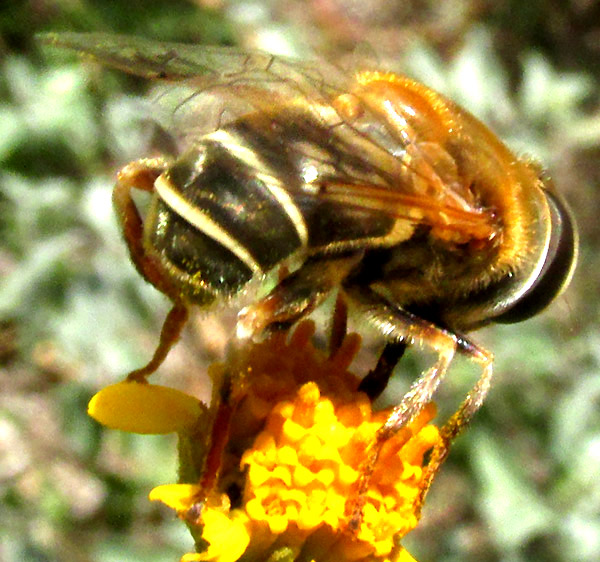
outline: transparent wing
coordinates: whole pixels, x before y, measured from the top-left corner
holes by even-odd
[[[361,213],[384,214],[413,223],[425,223],[439,229],[462,233],[465,239],[494,237],[494,227],[491,215],[473,206],[462,189],[446,153],[433,143],[421,142],[400,143],[375,116],[367,114],[349,124],[336,112],[334,99],[352,89],[352,78],[336,67],[321,61],[300,61],[256,51],[244,51],[235,48],[158,42],[141,38],[107,34],[49,33],[38,36],[42,43],[71,50],[111,67],[160,82],[151,97],[156,109],[152,117],[173,136],[180,151],[185,151],[204,135],[222,130],[234,122],[244,123],[248,130],[244,140],[251,144],[254,139],[267,136],[261,149],[270,147],[274,168],[281,172],[276,162],[285,154],[296,163],[284,185],[299,198],[316,197]],[[314,176],[312,184],[305,177]]]
[[[348,209],[355,209],[360,212],[383,214],[415,225],[424,224],[432,227],[438,236],[443,232],[448,232],[443,237],[458,243],[465,243],[471,240],[491,240],[498,234],[498,226],[492,213],[484,209],[459,209],[445,201],[441,201],[428,196],[414,196],[398,190],[369,185],[363,185],[339,183],[325,183],[319,194],[320,199],[338,203]]]
[[[95,33],[40,33],[37,38],[41,43],[71,50],[90,57],[105,65],[117,68],[131,74],[151,79],[178,80],[201,77],[234,79],[236,76],[244,78],[252,74],[273,76],[277,74],[273,65],[302,74],[306,81],[322,85],[325,74],[329,83],[334,78],[328,73],[324,74],[322,61],[306,62],[284,57],[280,57],[257,51],[248,51],[230,47],[195,45],[179,43],[159,42],[143,38],[113,34]]]
[[[158,42],[136,37],[97,33],[48,33],[37,36],[41,43],[74,51],[100,63],[139,76],[168,83],[156,87],[151,97],[159,114],[152,116],[179,141],[180,149],[184,150],[197,136],[217,130],[233,120],[258,110],[301,99],[305,106],[309,105],[317,116],[326,120],[331,116],[325,111],[332,99],[346,90],[348,83],[346,75],[337,68],[322,61],[300,61],[256,51],[245,51],[235,48]]]

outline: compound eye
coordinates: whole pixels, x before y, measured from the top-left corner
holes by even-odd
[[[546,195],[550,209],[551,219],[551,237],[545,262],[537,279],[529,289],[508,310],[493,318],[494,322],[503,323],[515,323],[533,317],[549,305],[567,286],[572,276],[576,263],[578,244],[578,237],[576,227],[570,211],[562,200],[551,192],[547,190]]]

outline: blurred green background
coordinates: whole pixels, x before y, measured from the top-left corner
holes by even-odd
[[[434,0],[171,0],[167,2],[100,0],[4,0],[0,14],[0,561],[172,561],[192,547],[191,539],[169,511],[146,501],[152,486],[175,481],[175,443],[172,437],[139,437],[102,429],[85,416],[86,404],[93,393],[149,358],[168,304],[133,272],[114,220],[109,196],[117,169],[144,154],[147,133],[133,96],[143,95],[146,85],[139,80],[81,62],[70,54],[37,47],[32,36],[39,31],[97,31],[134,33],[150,38],[212,44],[232,44],[303,56],[314,52],[337,61],[366,51],[453,97],[485,121],[518,152],[533,155],[544,163],[575,211],[582,238],[580,262],[572,287],[543,315],[521,325],[488,328],[475,336],[497,356],[495,386],[472,427],[457,443],[429,497],[420,526],[404,542],[419,561],[594,561],[600,558],[600,341],[598,333],[600,134],[600,5],[590,0],[540,1]],[[206,395],[204,368],[221,355],[233,313],[196,319],[156,380]],[[457,361],[439,400],[457,400],[476,374],[465,361]],[[420,357],[410,354],[396,384],[406,385]]]

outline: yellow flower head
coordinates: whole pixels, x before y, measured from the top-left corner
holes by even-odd
[[[189,416],[196,406],[182,397],[182,404],[168,405],[183,422],[178,424],[182,483],[157,487],[149,496],[170,506],[186,521],[197,541],[198,553],[184,555],[183,561],[248,562],[268,560],[319,562],[368,561],[411,561],[410,555],[400,546],[400,539],[416,526],[423,492],[429,483],[424,475],[423,458],[440,440],[438,429],[428,423],[435,414],[435,407],[430,404],[407,426],[387,440],[380,449],[375,466],[365,479],[365,460],[369,458],[378,431],[391,411],[373,412],[369,398],[357,390],[359,380],[347,370],[359,346],[358,336],[348,336],[337,353],[329,358],[310,344],[314,329],[310,322],[301,323],[291,336],[279,332],[260,344],[249,344],[227,363],[210,368],[216,394],[209,412],[198,410],[197,424],[190,423]]]

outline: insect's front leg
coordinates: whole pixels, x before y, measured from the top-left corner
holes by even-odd
[[[369,450],[361,472],[356,503],[348,526],[353,530],[359,527],[362,515],[362,511],[371,477],[382,447],[385,442],[414,419],[432,399],[456,351],[460,351],[482,366],[483,370],[481,376],[458,410],[441,430],[441,440],[432,453],[424,478],[423,490],[417,506],[421,505],[433,477],[447,456],[452,439],[465,427],[482,403],[489,388],[492,374],[492,355],[471,343],[462,337],[445,330],[391,304],[369,289],[349,287],[346,291],[351,301],[385,336],[390,341],[400,345],[394,354],[403,353],[403,346],[417,343],[431,347],[438,355],[435,364],[415,381],[378,431],[377,435]]]
[[[166,318],[162,328],[159,343],[150,361],[145,366],[130,373],[127,379],[142,382],[160,366],[179,337],[188,317],[187,306],[180,297],[177,289],[164,271],[160,263],[144,250],[144,226],[142,218],[132,197],[132,190],[137,189],[152,193],[154,189],[154,182],[167,168],[167,162],[161,158],[138,160],[127,165],[119,173],[113,192],[113,202],[132,261],[139,272],[147,281],[172,300],[173,306]]]
[[[340,285],[342,281],[362,258],[362,252],[357,252],[339,257],[316,257],[308,259],[299,269],[286,277],[265,297],[240,311],[238,317],[237,334],[239,338],[247,338],[259,334],[269,327],[286,327],[308,314],[324,301],[331,292]]]

